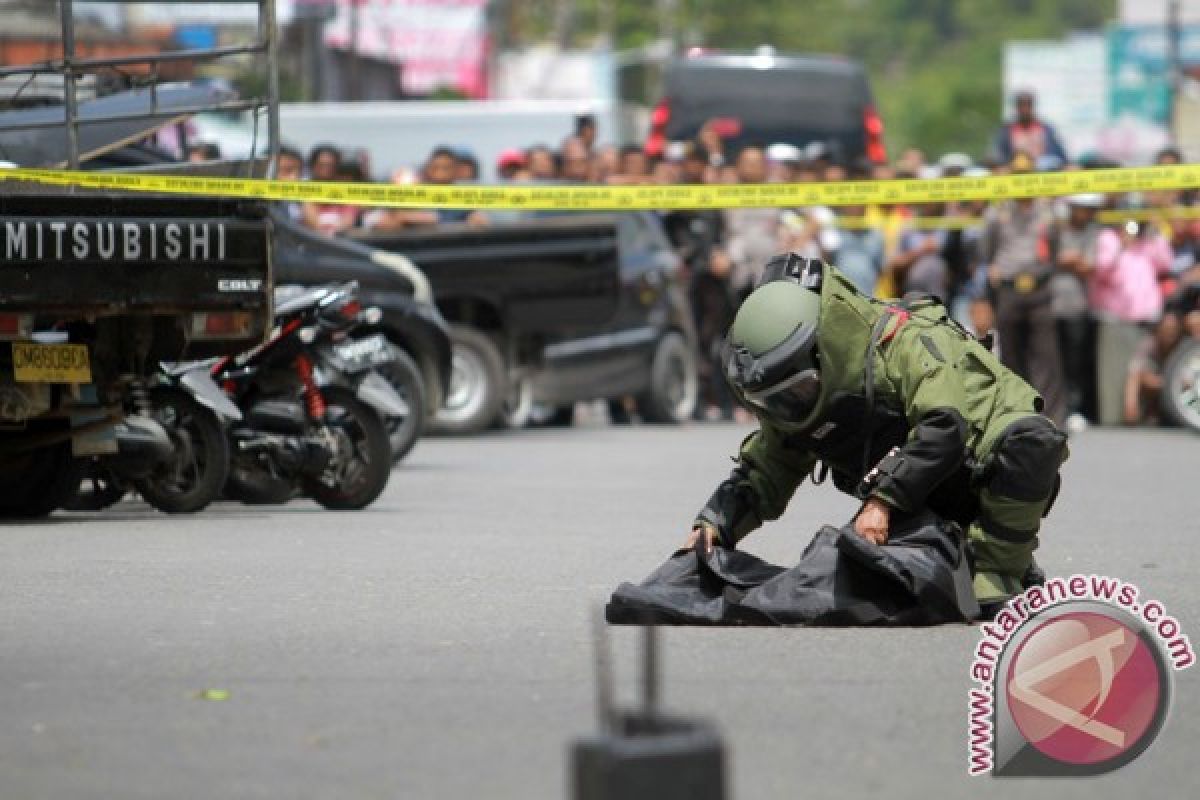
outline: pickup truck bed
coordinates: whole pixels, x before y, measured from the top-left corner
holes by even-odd
[[[428,276],[438,303],[449,320],[458,321],[480,314],[493,316],[492,324],[517,333],[547,334],[607,322],[616,310],[619,293],[619,252],[615,215],[540,216],[515,223],[474,228],[463,225],[413,229],[393,233],[373,232],[357,236],[364,244],[401,253],[414,261]]]
[[[620,406],[629,395],[636,398],[643,419],[675,423],[689,416],[694,409],[697,382],[692,314],[680,281],[680,263],[654,214],[646,213],[577,215],[530,214],[492,215],[489,226],[456,225],[356,235],[361,242],[410,257],[427,275],[439,310],[451,325],[454,363],[451,387],[438,424],[445,430],[458,433],[480,431],[498,420],[515,427],[529,418],[535,403],[557,409],[555,417],[569,418],[574,403],[598,398],[615,399]]]

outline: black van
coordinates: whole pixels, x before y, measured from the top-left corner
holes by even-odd
[[[733,154],[747,144],[789,143],[801,148],[816,141],[826,145],[836,161],[847,165],[862,158],[878,164],[886,161],[882,121],[876,111],[865,70],[860,63],[839,57],[777,54],[766,46],[750,56],[704,52],[669,61],[663,75],[663,97],[651,114],[651,131],[644,148],[651,156],[661,153],[668,142],[693,139],[706,122],[712,121]]]

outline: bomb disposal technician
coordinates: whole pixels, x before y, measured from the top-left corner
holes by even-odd
[[[736,467],[699,514],[687,543],[731,547],[766,520],[778,519],[805,476],[818,483],[831,474],[835,487],[864,501],[853,525],[858,534],[879,545],[887,541],[890,516],[927,508],[960,524],[967,533],[976,596],[987,615],[1024,587],[1042,579],[1033,559],[1041,520],[1058,494],[1059,468],[1067,456],[1066,436],[1041,414],[1043,400],[1026,382],[1002,365],[984,345],[948,317],[944,306],[932,299],[890,304],[864,297],[838,269],[789,253],[771,260],[760,284],[741,306],[728,336],[723,360],[726,376],[741,401],[757,415],[761,427],[742,443]]]

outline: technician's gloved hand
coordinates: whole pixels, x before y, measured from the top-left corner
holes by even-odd
[[[698,526],[692,529],[684,545],[685,549],[695,549],[698,543],[702,543],[702,552],[707,555],[711,551],[713,547],[720,544],[720,540],[719,535],[716,529],[708,526]]]
[[[887,542],[890,517],[890,509],[888,505],[879,499],[871,497],[866,502],[854,522],[854,530],[865,539],[877,545],[883,545]]]

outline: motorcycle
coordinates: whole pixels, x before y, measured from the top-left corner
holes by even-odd
[[[277,293],[276,325],[267,342],[239,356],[222,359],[212,368],[212,377],[242,410],[243,420],[230,428],[231,467],[224,494],[248,504],[278,504],[300,493],[331,509],[361,509],[373,502],[383,492],[390,474],[392,454],[384,418],[408,414],[411,408],[379,374],[339,356],[335,347],[345,343],[353,329],[378,317],[378,309],[363,309],[357,299],[357,285],[348,284]]]
[[[67,510],[86,511],[100,510],[113,505],[134,489],[153,507],[166,513],[193,513],[201,510],[219,497],[230,470],[230,451],[225,427],[241,419],[241,412],[210,377],[208,369],[212,362],[196,362],[163,366],[151,386],[133,385],[130,389],[131,412],[111,430],[115,453],[91,458],[81,465],[80,483],[74,498],[66,505]]]
[[[381,333],[371,333],[365,336],[350,336],[344,342],[327,344],[321,351],[322,361],[336,372],[353,380],[373,373],[384,379],[395,391],[401,401],[403,410],[382,411],[391,446],[393,463],[399,463],[413,448],[422,432],[425,413],[425,389],[419,368],[410,356]],[[366,322],[370,325],[378,324],[368,318]]]

